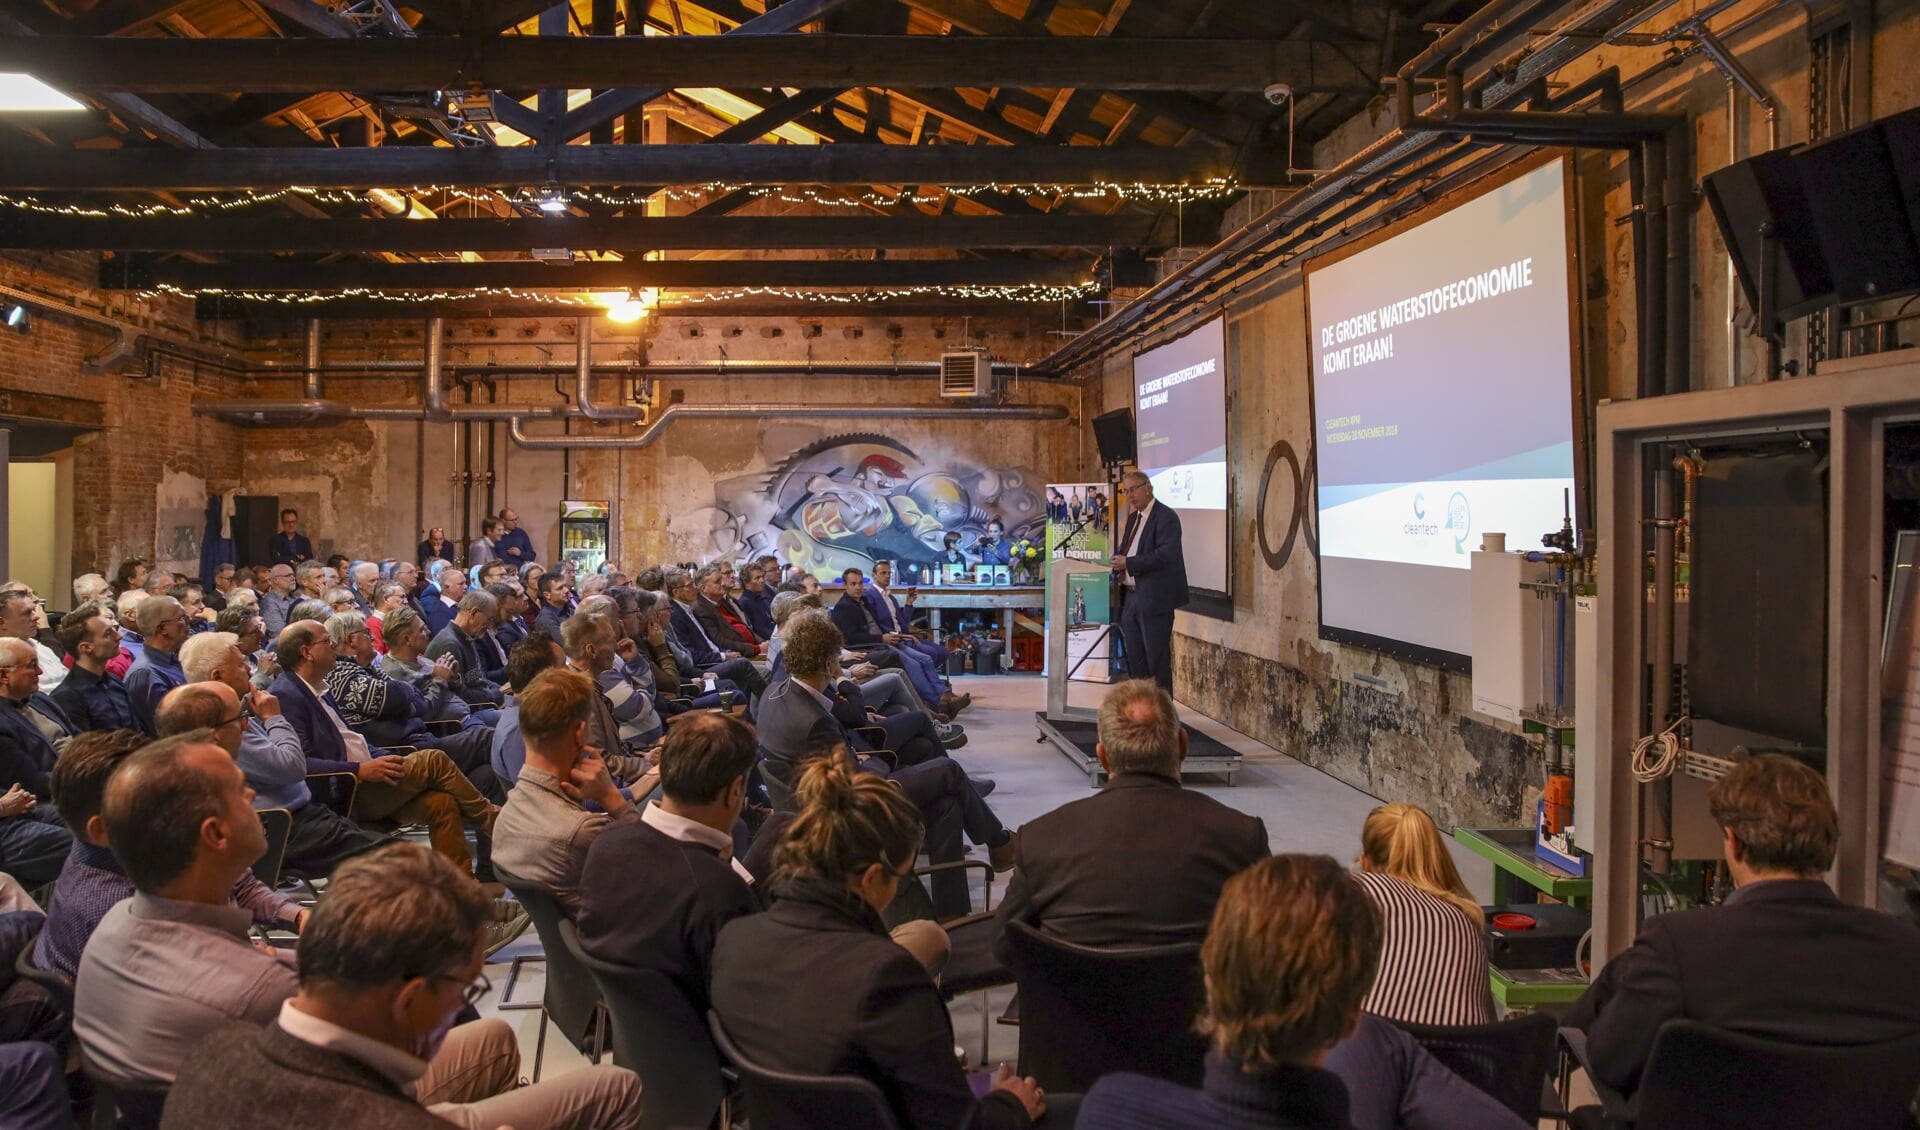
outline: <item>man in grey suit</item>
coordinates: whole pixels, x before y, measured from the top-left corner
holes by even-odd
[[[1123,477],[1122,484],[1129,510],[1111,566],[1124,596],[1120,621],[1128,678],[1151,678],[1171,694],[1172,688],[1171,637],[1174,611],[1188,603],[1189,591],[1184,561],[1180,520],[1171,507],[1156,506],[1151,482],[1144,473],[1135,469]]]
[[[1004,958],[1005,923],[1018,920],[1075,944],[1093,947],[1142,947],[1202,941],[1225,881],[1270,854],[1264,822],[1180,785],[1180,766],[1187,743],[1170,697],[1150,680],[1129,680],[1112,687],[1099,712],[1096,752],[1110,779],[1097,794],[1065,805],[1022,826],[1014,876],[997,912],[996,951]]]

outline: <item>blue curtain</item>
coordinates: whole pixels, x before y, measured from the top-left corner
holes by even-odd
[[[199,576],[204,584],[211,588],[216,568],[222,564],[237,564],[236,551],[232,539],[221,536],[222,520],[220,495],[211,495],[205,510],[206,524],[202,540]]]

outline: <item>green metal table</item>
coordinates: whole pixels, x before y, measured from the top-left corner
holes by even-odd
[[[1480,829],[1456,827],[1452,835],[1462,846],[1490,861],[1494,867],[1494,904],[1503,905],[1519,902],[1527,887],[1578,907],[1588,907],[1592,896],[1593,879],[1576,876],[1532,856],[1532,829]],[[1575,1002],[1587,989],[1587,980],[1570,970],[1504,970],[1491,968],[1492,995],[1507,1009],[1562,1008]]]

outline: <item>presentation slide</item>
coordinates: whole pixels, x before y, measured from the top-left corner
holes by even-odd
[[[1307,270],[1316,424],[1322,630],[1328,637],[1405,644],[1456,664],[1471,651],[1468,565],[1485,532],[1505,533],[1510,548],[1539,548],[1541,535],[1561,528],[1567,492],[1573,487],[1571,342],[1567,222],[1563,163],[1555,161],[1474,197],[1358,253]]]
[[[1227,442],[1224,316],[1208,322],[1176,340],[1133,357],[1136,400],[1137,464],[1153,483],[1156,505],[1170,505],[1180,516],[1189,586],[1224,594],[1228,592],[1228,447]]]

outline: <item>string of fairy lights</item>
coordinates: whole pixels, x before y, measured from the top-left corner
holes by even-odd
[[[1156,205],[1177,205],[1219,199],[1240,190],[1231,177],[1191,183],[1100,182],[1088,184],[990,183],[921,187],[891,194],[873,189],[848,190],[816,186],[772,186],[717,182],[663,188],[649,194],[623,193],[583,187],[560,189],[560,199],[567,204],[638,207],[652,201],[691,202],[742,192],[756,200],[850,208],[941,204],[950,196],[968,197],[994,195],[1081,201],[1098,200]],[[266,206],[294,197],[316,204],[363,205],[368,195],[361,191],[292,186],[275,189],[190,197],[178,203],[50,202],[32,195],[0,193],[0,206],[46,215],[89,218],[155,218],[218,214]],[[553,199],[552,189],[483,190],[437,185],[388,190],[421,199],[439,198],[445,205],[505,203],[515,207],[536,207]]]
[[[1090,281],[1071,285],[1023,284],[1000,286],[976,285],[925,285],[834,291],[768,286],[730,287],[710,291],[662,292],[655,308],[662,309],[771,298],[808,302],[828,306],[856,306],[929,296],[1028,303],[1071,301],[1097,292],[1097,284]],[[590,296],[506,287],[405,291],[370,288],[347,288],[325,291],[268,291],[213,288],[186,288],[163,283],[134,292],[142,300],[162,296],[229,299],[239,302],[257,302],[309,306],[340,302],[367,301],[411,305],[490,299],[561,308],[606,307],[611,302]]]

